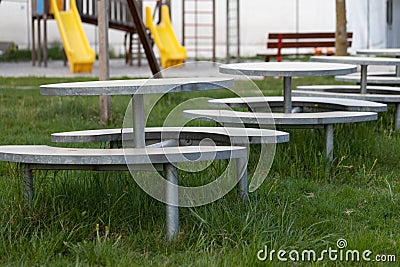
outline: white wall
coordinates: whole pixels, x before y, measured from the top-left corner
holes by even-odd
[[[258,52],[265,50],[266,37],[269,32],[284,32],[331,31],[335,31],[335,0],[240,0],[241,23],[240,27],[241,33],[241,55],[246,56],[253,56]],[[353,48],[365,48],[368,43],[371,48],[385,46],[385,4],[386,0],[370,0],[370,24],[367,23],[365,5],[367,0],[348,0],[347,4],[348,30],[354,32]],[[27,10],[30,6],[30,0],[2,0],[0,7],[0,41],[13,41],[23,48],[27,48],[30,44],[30,18],[30,14]],[[216,0],[217,28],[217,57],[225,57],[226,27],[226,0]],[[182,0],[172,0],[172,20],[178,39],[181,40],[182,18],[181,14]],[[123,33],[115,30],[110,30],[109,38],[111,47],[118,53],[123,53]],[[84,29],[92,46],[97,49],[97,31],[96,27],[84,24]],[[48,24],[49,43],[54,41],[61,42],[56,23],[52,19]],[[155,6],[156,1],[145,0],[144,5]],[[367,34],[368,26],[371,32],[368,39]]]
[[[375,48],[382,48],[386,47],[386,0],[352,0],[346,2],[346,8],[348,21],[346,30],[354,32],[351,52],[355,52],[356,49]]]
[[[28,44],[29,35],[28,27],[30,24],[28,19],[30,16],[30,8],[27,4],[27,0],[2,0],[0,4],[0,41],[12,41],[21,46],[24,47]]]
[[[269,32],[301,32],[330,31],[335,31],[335,0],[286,0],[276,1],[272,0],[256,1],[247,1],[241,0],[241,25],[242,41],[242,55],[247,56],[253,56],[258,52],[265,50],[267,37]]]
[[[295,32],[299,29],[299,32],[326,31],[335,31],[335,0],[282,0],[278,1],[274,0],[240,0],[240,11],[241,54],[244,56],[253,56],[259,52],[265,50],[268,32]],[[226,0],[216,0],[217,40],[217,56],[224,57],[226,52]],[[172,0],[172,9],[175,16],[173,16],[173,24],[176,32],[179,39],[181,39],[181,31],[182,23],[181,14],[182,0]]]

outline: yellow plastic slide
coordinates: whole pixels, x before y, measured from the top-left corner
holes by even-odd
[[[69,62],[71,73],[87,72],[91,72],[95,58],[95,51],[90,47],[86,36],[83,30],[82,24],[76,5],[75,0],[70,0],[70,10],[63,11],[63,1],[51,0],[51,10],[57,23],[62,40],[65,52]]]
[[[146,7],[146,26],[150,31],[152,35],[153,39],[159,50],[162,68],[166,68],[183,63],[187,57],[186,52],[186,48],[181,45],[178,41],[175,34],[170,21],[169,8],[164,4],[161,8],[161,19],[159,24],[155,25],[150,7]]]

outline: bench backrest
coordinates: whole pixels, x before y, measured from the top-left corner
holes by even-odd
[[[335,47],[335,33],[331,32],[323,32],[321,33],[270,33],[268,36],[267,48],[277,48],[279,49],[284,48],[306,48],[329,47]],[[351,47],[353,33],[349,32],[347,35],[348,47]]]

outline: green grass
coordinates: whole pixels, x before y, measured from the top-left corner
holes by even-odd
[[[201,207],[180,209],[180,231],[176,242],[168,243],[165,237],[165,210],[163,204],[151,198],[138,187],[128,172],[35,171],[35,200],[31,208],[23,203],[23,184],[18,175],[18,165],[0,162],[0,265],[9,266],[209,266],[257,266],[270,265],[309,266],[309,262],[297,263],[263,262],[257,261],[257,252],[267,246],[272,250],[313,249],[319,252],[331,246],[335,250],[338,238],[346,238],[349,249],[370,250],[377,254],[395,254],[400,262],[400,222],[399,177],[400,133],[393,131],[394,108],[390,108],[388,112],[380,114],[377,122],[335,126],[335,161],[329,166],[324,159],[324,135],[322,130],[289,130],[292,139],[289,143],[277,145],[273,167],[263,185],[255,192],[250,194],[250,203],[237,202],[235,191],[211,204]],[[50,134],[54,132],[112,127],[121,127],[129,97],[112,97],[112,119],[104,125],[99,124],[98,97],[61,97],[41,96],[38,88],[40,84],[81,80],[83,79],[9,78],[0,78],[0,100],[1,144],[51,144]],[[156,107],[149,125],[160,125],[173,105],[197,96],[223,97],[230,95],[224,91],[211,92],[172,94],[164,97]],[[279,95],[282,82],[278,78],[256,81],[266,94]],[[221,167],[217,162],[210,170],[199,175],[182,175],[182,184],[192,184],[190,180],[208,178],[217,174]],[[294,79],[294,84],[335,83],[331,78]],[[364,266],[368,264],[326,261],[313,264],[317,266]],[[85,144],[92,147],[105,147],[107,144]]]

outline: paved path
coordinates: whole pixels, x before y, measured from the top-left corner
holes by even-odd
[[[47,68],[35,66],[32,66],[31,62],[12,63],[4,62],[0,62],[0,76],[7,77],[20,77],[29,76],[52,77],[98,77],[98,61],[95,62],[92,73],[82,73],[74,74],[70,73],[69,68],[64,66],[62,61],[49,61]],[[182,68],[177,68],[172,70],[168,70],[165,77],[194,77],[203,76],[220,77],[219,71],[217,66],[211,63],[206,64],[202,63],[191,62]],[[120,77],[125,76],[135,78],[147,78],[152,76],[150,69],[144,61],[143,66],[139,67],[135,65],[131,66],[126,65],[123,59],[114,59],[110,61],[110,77]],[[394,71],[394,67],[380,66],[369,66],[369,71]],[[258,79],[255,77],[250,77],[253,79]]]
[[[32,66],[31,62],[10,63],[6,62],[0,62],[0,76],[7,77],[39,76],[44,77],[98,77],[99,69],[98,61],[95,62],[92,73],[80,73],[74,74],[70,72],[69,68],[64,66],[62,61],[49,61],[47,69],[44,67]],[[220,76],[217,65],[212,63],[204,64],[206,63],[198,63],[195,62],[187,64],[181,68],[170,69],[165,72],[165,77],[197,77],[198,75],[203,76]],[[141,67],[134,65],[132,66],[126,65],[123,59],[114,59],[110,61],[110,77],[120,77],[125,76],[135,78],[147,78],[153,75],[145,61]]]

